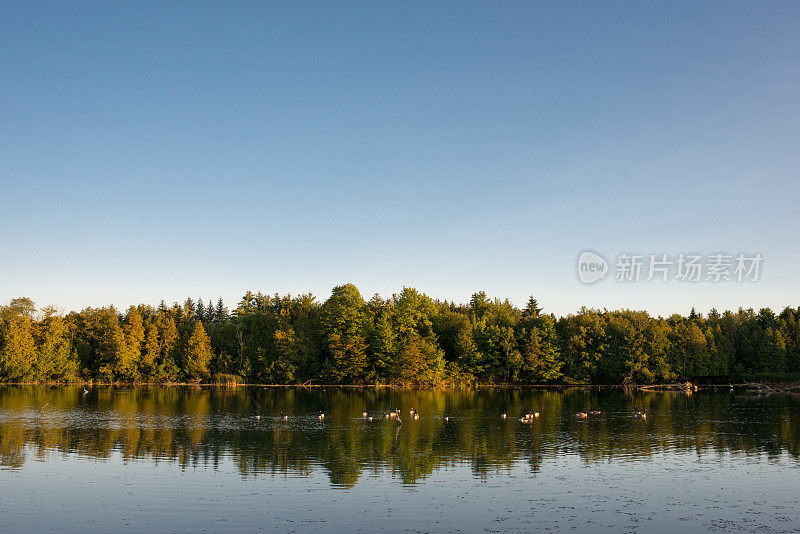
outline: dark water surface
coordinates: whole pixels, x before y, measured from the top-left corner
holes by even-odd
[[[622,391],[509,389],[460,392],[400,392],[389,390],[246,388],[233,389],[93,387],[85,396],[82,388],[0,387],[0,530],[9,532],[74,531],[234,531],[325,532],[329,531],[454,532],[527,532],[541,530],[631,532],[713,531],[718,532],[796,532],[800,527],[800,400],[788,396],[757,397],[727,393],[627,393]],[[404,425],[380,417],[393,406],[400,407]],[[539,411],[541,416],[530,425],[518,422],[520,412]],[[582,420],[574,414],[591,410],[602,412]],[[365,409],[376,418],[370,423],[360,416]],[[646,419],[633,417],[634,410],[646,410]],[[418,409],[420,420],[411,419],[409,409]]]

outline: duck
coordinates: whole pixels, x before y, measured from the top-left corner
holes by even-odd
[[[450,418],[449,416],[445,415],[446,416],[442,416],[444,417],[442,418],[444,422],[449,422]]]
[[[287,421],[289,417],[282,412],[280,412],[280,420],[283,421]]]
[[[366,410],[362,412],[362,418],[366,418],[368,417],[368,413]]]
[[[388,413],[384,412],[383,413],[383,418],[385,419],[389,419],[390,415]]]
[[[507,412],[506,414],[505,412],[501,414],[501,419],[505,420],[506,418],[507,420]]]
[[[415,412],[413,415],[413,419],[415,420],[419,420],[419,414]]]
[[[85,395],[89,393],[89,392],[85,387],[84,385],[83,390],[83,395]]]
[[[601,413],[601,411],[597,410],[593,410],[588,412],[589,415],[600,415]]]
[[[253,417],[257,420],[261,420],[260,419],[261,416],[257,414],[258,415],[256,415]]]
[[[318,415],[318,419],[319,421],[323,421],[325,417],[325,415],[324,413],[320,411]]]
[[[414,410],[413,408],[409,410],[409,415],[413,416],[415,413],[415,408]]]
[[[373,421],[373,417],[371,416],[366,416],[366,418],[367,422],[371,422]]]
[[[579,418],[587,418],[587,413],[585,412],[579,412],[574,415]]]

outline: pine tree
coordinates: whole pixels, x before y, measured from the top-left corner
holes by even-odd
[[[214,322],[216,321],[213,304],[212,303],[210,299],[205,309],[206,311],[206,321],[207,323]]]
[[[160,323],[160,328],[159,345],[160,361],[158,362],[156,374],[158,380],[164,382],[175,382],[180,376],[180,369],[178,365],[178,350],[179,334],[175,322],[172,317],[166,315],[159,318]]]
[[[203,327],[202,321],[196,321],[194,330],[188,341],[184,358],[184,366],[187,376],[193,381],[201,381],[209,376],[209,364],[212,358],[212,352],[209,339]]]
[[[224,321],[228,319],[228,315],[229,313],[228,309],[224,305],[223,300],[220,296],[217,303],[214,315],[216,321]]]
[[[123,356],[117,360],[115,372],[119,378],[128,381],[134,381],[140,379],[139,366],[142,356],[142,348],[145,338],[145,330],[142,315],[136,307],[131,306],[128,311],[124,328],[125,346],[123,352]]]
[[[542,308],[538,304],[537,300],[532,296],[530,296],[527,305],[525,309],[522,313],[523,318],[529,320],[533,320],[538,318],[542,312]]]
[[[151,322],[147,328],[145,338],[144,347],[141,353],[141,358],[138,365],[141,378],[149,381],[155,378],[157,362],[160,356],[160,345],[158,329],[155,324]]]

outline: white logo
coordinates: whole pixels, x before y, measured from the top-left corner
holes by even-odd
[[[586,250],[580,253],[577,263],[577,272],[579,280],[585,284],[591,284],[596,282],[605,278],[609,269],[608,261],[600,255],[590,250]]]

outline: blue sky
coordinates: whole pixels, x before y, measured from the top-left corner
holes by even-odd
[[[523,305],[530,294],[559,316],[586,307],[645,309],[657,315],[699,309],[799,305],[800,149],[800,4],[791,2],[571,3],[565,7],[540,3],[208,2],[2,2],[0,16],[0,301],[24,295],[66,311],[86,307],[223,297],[232,308],[246,290],[327,296],[334,285],[353,281],[367,298],[376,291],[386,297],[409,285],[436,297],[465,302],[478,289]],[[762,253],[764,267],[757,283],[578,283],[574,267],[578,253],[590,247],[612,260],[618,253]]]

